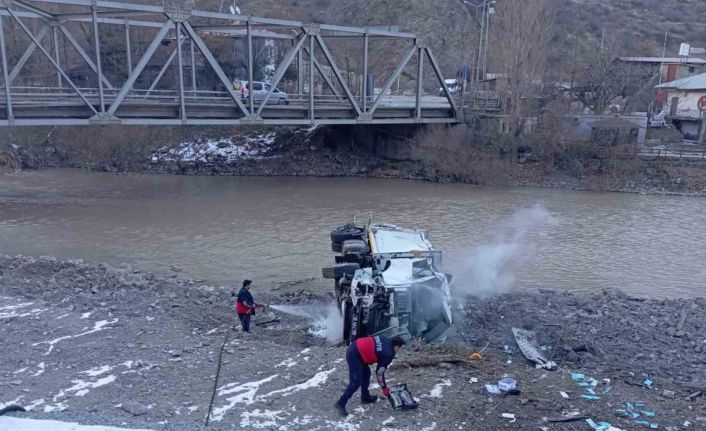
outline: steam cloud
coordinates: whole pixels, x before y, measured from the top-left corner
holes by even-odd
[[[341,341],[343,328],[343,320],[335,304],[330,304],[324,307],[304,306],[280,305],[270,305],[271,308],[282,312],[288,314],[304,318],[311,321],[311,326],[310,333],[316,336],[323,338],[332,343]]]
[[[528,233],[544,229],[556,223],[556,219],[544,208],[538,205],[533,207],[521,209],[500,225],[499,229],[490,243],[474,247],[468,253],[454,273],[453,286],[456,293],[463,297],[468,296],[487,297],[508,291],[514,285],[516,273],[524,266],[528,264],[533,250],[533,245],[530,241]]]

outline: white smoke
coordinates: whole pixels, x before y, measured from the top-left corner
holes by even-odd
[[[529,238],[531,233],[539,232],[556,223],[556,219],[545,209],[538,205],[533,207],[519,210],[507,220],[500,224],[497,231],[489,243],[476,246],[467,251],[457,268],[453,273],[454,277],[452,282],[454,290],[460,296],[469,296],[486,297],[506,292],[513,286],[519,271],[531,263],[531,257],[534,251],[534,245]]]
[[[281,305],[270,305],[272,309],[288,314],[304,318],[311,322],[311,328],[309,331],[312,335],[326,339],[328,342],[335,343],[342,340],[343,320],[338,309],[335,304],[330,304],[324,307],[322,306],[303,306]]]

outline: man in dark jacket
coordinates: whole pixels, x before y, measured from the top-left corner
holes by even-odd
[[[379,397],[369,394],[370,374],[370,365],[377,363],[376,378],[384,396],[389,396],[390,392],[385,380],[385,371],[401,348],[405,345],[405,341],[400,337],[390,338],[382,336],[358,338],[347,348],[346,357],[349,370],[349,384],[335,406],[339,413],[344,416],[348,415],[345,406],[357,389],[361,389],[361,404],[374,403]]]
[[[252,280],[244,280],[242,287],[237,296],[236,309],[236,313],[238,314],[241,324],[243,332],[250,332],[250,319],[257,307],[264,308],[264,305],[255,303],[252,295],[249,290],[252,284]]]

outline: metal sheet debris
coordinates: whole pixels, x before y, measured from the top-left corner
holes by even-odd
[[[556,363],[547,359],[542,352],[537,341],[536,332],[518,328],[512,328],[513,334],[518,346],[526,358],[536,364],[537,368],[541,368],[549,370],[553,370],[557,367]]]

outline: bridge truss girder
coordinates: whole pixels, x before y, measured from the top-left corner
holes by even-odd
[[[173,3],[157,6],[98,0],[0,0],[0,48],[4,97],[0,96],[0,126],[45,125],[133,124],[196,125],[276,124],[280,125],[339,124],[449,123],[458,121],[459,113],[435,57],[424,41],[413,34],[375,29],[304,23],[295,21],[201,11]],[[251,90],[246,98],[241,97],[214,55],[204,35],[232,38],[236,36],[246,39],[248,81],[253,83],[254,59],[253,38],[291,41],[291,45],[274,72],[269,91],[258,101]],[[368,87],[370,40],[375,38],[396,39],[411,45],[379,93],[371,97]],[[360,38],[363,42],[362,90],[358,95],[349,87],[326,40],[330,37]],[[123,26],[125,34],[125,64],[128,75],[120,85],[114,85],[103,69],[103,52],[100,29],[105,25]],[[56,87],[21,87],[12,85],[26,71],[27,61],[37,50],[56,74]],[[93,74],[96,88],[81,88],[69,75],[60,61],[58,37],[63,38]],[[299,94],[295,106],[271,105],[275,90],[296,61],[298,89],[309,88],[308,94]],[[386,95],[415,56],[417,60],[415,95],[411,101],[394,101]],[[148,89],[136,89],[136,84],[164,41],[176,40],[174,48]],[[10,66],[4,26],[6,22],[15,24],[30,41],[14,66]],[[197,89],[195,53],[202,56],[223,87],[223,91],[204,91]],[[146,28],[156,32],[135,65],[132,60],[131,28]],[[444,102],[428,102],[423,90],[425,58],[429,63],[444,96]],[[91,55],[79,44],[69,27],[70,22],[90,25],[92,42]],[[155,96],[156,86],[176,59],[177,89]],[[190,88],[185,79],[184,42],[189,42],[191,79]],[[314,85],[317,72],[331,92],[330,96],[316,95]],[[308,71],[303,69],[304,57],[309,59]],[[51,36],[49,50],[45,45],[46,36]],[[78,10],[70,12],[55,10],[60,8]],[[323,72],[325,68],[330,68],[332,77]]]

